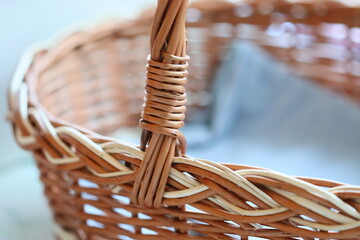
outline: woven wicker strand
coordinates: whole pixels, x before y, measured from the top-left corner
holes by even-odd
[[[187,1],[171,1],[166,0],[158,2],[158,7],[152,28],[151,39],[151,54],[148,66],[147,83],[146,91],[147,91],[146,101],[143,110],[140,126],[144,129],[141,144],[144,151],[145,145],[149,142],[144,159],[140,167],[135,180],[131,198],[134,204],[139,204],[149,207],[161,207],[162,199],[168,177],[172,160],[175,154],[176,146],[176,139],[179,139],[182,152],[185,152],[185,138],[178,130],[183,124],[186,100],[184,84],[186,83],[187,70],[185,70],[187,57],[185,55],[186,50],[185,33],[185,14],[187,6]]]
[[[149,22],[153,15],[145,12],[140,19],[126,23],[110,22],[95,28],[83,28],[60,40],[30,49],[22,58],[9,88],[9,118],[13,126],[15,139],[21,147],[32,152],[40,172],[40,177],[57,225],[56,232],[59,238],[84,239],[122,239],[126,236],[131,239],[234,239],[253,237],[268,239],[360,239],[360,187],[322,179],[289,176],[267,169],[242,165],[222,164],[202,159],[196,159],[185,155],[186,143],[179,129],[183,126],[186,99],[184,85],[189,73],[189,117],[195,117],[194,113],[206,108],[206,104],[199,104],[212,81],[208,79],[221,57],[221,51],[235,36],[225,31],[230,26],[242,27],[256,26],[256,32],[238,34],[242,38],[251,39],[295,70],[309,76],[313,80],[359,100],[357,89],[357,72],[333,73],[345,81],[336,83],[324,78],[344,64],[357,65],[356,53],[348,59],[325,58],[321,55],[316,62],[305,63],[289,57],[295,52],[315,57],[316,51],[273,45],[274,37],[266,34],[267,26],[276,27],[279,21],[300,24],[301,34],[324,23],[341,23],[356,32],[358,8],[327,1],[289,3],[285,1],[245,1],[238,5],[222,1],[196,2],[190,6],[187,24],[189,35],[198,35],[196,41],[189,37],[189,54],[192,58],[190,66],[186,55],[185,14],[187,1],[160,0],[150,34]],[[123,126],[135,126],[141,117],[140,125],[144,129],[140,146],[102,135]],[[314,46],[330,43],[355,49],[359,46],[349,38],[337,40],[318,34],[313,34]],[[140,111],[142,102],[144,67],[147,61],[146,99],[141,116]],[[146,58],[148,48],[150,35],[150,56]],[[222,25],[222,30],[210,31]]]

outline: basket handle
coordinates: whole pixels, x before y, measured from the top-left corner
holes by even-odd
[[[144,158],[137,172],[131,196],[132,204],[149,207],[160,207],[162,203],[162,198],[170,171],[172,160],[175,155],[181,155],[185,153],[186,149],[186,141],[184,135],[178,130],[184,125],[186,97],[184,85],[187,81],[187,71],[189,58],[186,54],[185,17],[188,0],[159,0],[152,27],[150,38],[151,54],[148,58],[145,101],[143,108],[140,122],[140,126],[143,130],[141,138],[141,149],[146,152]]]

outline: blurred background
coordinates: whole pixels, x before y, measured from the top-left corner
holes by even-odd
[[[360,118],[359,104],[341,95],[314,85],[299,76],[293,76],[284,65],[274,62],[272,57],[254,44],[242,41],[236,41],[229,46],[231,50],[224,58],[224,63],[219,68],[215,83],[219,88],[213,92],[212,108],[209,114],[211,131],[190,123],[184,130],[189,140],[189,154],[198,157],[216,159],[218,155],[223,157],[223,162],[234,162],[266,167],[291,174],[324,177],[355,184],[360,181],[357,173],[360,168],[359,142]],[[76,25],[86,22],[96,22],[110,17],[128,19],[134,18],[143,10],[155,4],[156,0],[105,0],[101,1],[89,0],[70,1],[38,0],[27,1],[16,0],[10,1],[0,0],[0,155],[0,240],[53,240],[51,217],[46,201],[42,195],[42,189],[36,168],[30,155],[16,146],[9,123],[5,121],[7,109],[6,90],[17,63],[25,49],[33,43],[47,39],[68,26]],[[215,135],[222,142],[211,142],[210,148],[199,143],[213,139]],[[341,26],[324,26],[337,34],[342,31]],[[343,2],[356,5],[359,1],[348,0]],[[220,38],[225,26],[220,25]],[[290,25],[281,25],[287,29],[291,29]],[[233,128],[238,129],[233,133],[229,133]],[[282,79],[290,79],[285,84]],[[345,167],[339,168],[342,163]]]

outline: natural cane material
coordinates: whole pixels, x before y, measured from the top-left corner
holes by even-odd
[[[152,28],[151,39],[151,54],[149,58],[147,79],[146,98],[140,125],[144,130],[141,144],[144,151],[148,141],[149,143],[145,156],[135,179],[131,200],[135,204],[140,204],[147,207],[160,207],[171,165],[176,149],[184,154],[186,146],[185,138],[178,129],[184,125],[186,97],[184,86],[186,82],[187,70],[186,44],[185,33],[185,16],[187,5],[187,1],[159,1],[159,6],[157,10]],[[177,149],[177,138],[179,141],[179,145],[181,149]]]
[[[350,97],[356,101],[360,99],[359,69],[360,35],[358,17],[359,9],[328,1],[309,1],[290,3],[281,0],[267,1],[243,1],[238,4],[219,1],[198,1],[189,6],[186,17],[187,0],[160,0],[150,33],[151,13],[144,13],[140,19],[126,23],[111,22],[91,29],[81,29],[58,41],[30,50],[24,56],[9,87],[9,115],[18,144],[33,153],[41,173],[41,179],[58,227],[56,232],[59,238],[89,239],[161,239],[248,239],[252,236],[267,239],[360,239],[360,187],[321,179],[288,176],[271,170],[242,165],[226,164],[186,156],[186,141],[180,131],[185,117],[185,104],[188,100],[187,117],[195,121],[209,104],[208,97],[212,75],[231,39],[239,38],[253,41],[290,66],[294,72]],[[120,127],[138,125],[139,120],[143,130],[140,147],[104,135]],[[143,83],[146,61],[147,65],[145,102],[141,113],[143,101]],[[188,76],[190,80],[187,86],[188,99],[184,87]],[[185,34],[185,23],[187,27],[188,42]],[[223,163],[227,159],[217,159]]]

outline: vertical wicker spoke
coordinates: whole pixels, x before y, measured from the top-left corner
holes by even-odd
[[[242,1],[238,4],[224,1],[195,1],[189,8],[187,19],[189,42],[188,52],[185,31],[186,0],[160,0],[155,16],[146,12],[138,20],[127,23],[112,22],[89,29],[82,29],[38,52],[29,52],[20,63],[9,88],[9,116],[16,140],[21,147],[33,153],[56,224],[56,234],[60,240],[77,239],[115,240],[120,239],[169,240],[251,239],[256,238],[271,240],[314,240],[327,239],[360,240],[360,187],[322,179],[289,176],[267,169],[237,164],[224,164],[186,156],[186,139],[179,130],[183,125],[187,103],[187,117],[195,119],[209,109],[209,98],[213,75],[229,44],[237,38],[250,40],[279,60],[287,64],[295,73],[359,101],[360,51],[359,8],[331,1],[294,1],[274,0]],[[102,135],[124,127],[135,127],[141,117],[140,126],[143,130],[140,147]],[[141,115],[141,105],[144,100],[143,77],[147,61],[146,95]],[[185,90],[189,68],[187,53],[192,57],[189,77],[191,81],[187,84],[188,102]],[[231,159],[214,159],[225,163]],[[150,56],[146,59],[150,47]]]
[[[179,72],[171,66],[178,65],[185,65],[181,60],[186,59],[185,15],[187,5],[187,1],[170,1],[164,0],[157,3],[159,4],[153,24],[151,36],[151,54],[150,59],[158,64],[156,68],[159,74],[155,77],[149,74],[155,69],[148,70],[148,86],[157,92],[155,93],[148,90],[145,105],[150,108],[145,107],[142,114],[143,118],[140,125],[144,130],[142,134],[142,149],[148,144],[143,164],[141,165],[137,176],[135,180],[132,197],[134,204],[140,204],[149,207],[160,207],[162,202],[162,196],[164,192],[172,160],[176,153],[184,153],[186,148],[183,137],[177,129],[183,126],[184,113],[185,109],[185,93],[182,86],[184,83],[183,78],[186,77],[187,72],[181,75],[180,79],[176,76]],[[179,108],[179,96],[183,108],[182,112],[177,112]],[[178,149],[177,139],[181,136],[183,139],[179,142],[181,149]],[[173,115],[180,115],[180,118],[173,118]],[[176,85],[178,80],[182,81],[182,84]],[[173,104],[164,104],[170,101]],[[150,62],[148,67],[153,67]],[[150,86],[149,81],[154,82]],[[179,89],[178,91],[169,89]]]

